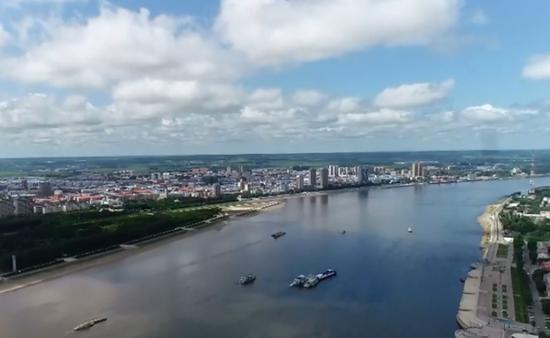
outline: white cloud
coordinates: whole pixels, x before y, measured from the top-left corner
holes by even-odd
[[[281,90],[278,88],[260,88],[253,91],[249,96],[247,100],[248,105],[258,109],[281,109],[284,105],[284,99]]]
[[[540,80],[545,79],[550,79],[550,54],[546,54],[544,55],[540,55],[532,57],[524,68],[522,73],[523,77],[530,79]]]
[[[405,123],[411,121],[411,114],[405,111],[389,109],[384,108],[380,110],[371,112],[359,113],[347,113],[339,115],[337,123],[340,124],[347,124],[352,125],[365,123],[368,124],[386,124]]]
[[[439,113],[436,118],[436,121],[439,121],[447,123],[454,121],[456,119],[456,115],[457,115],[455,111],[445,111],[440,113]]]
[[[29,94],[23,97],[0,102],[0,129],[5,133],[18,133],[25,130],[40,129],[44,130],[64,126],[70,127],[79,126],[91,126],[99,124],[105,118],[102,111],[80,97],[74,96],[68,98],[63,102],[59,102],[56,98],[43,94]]]
[[[281,145],[303,140],[319,145],[343,138],[380,136],[390,148],[398,134],[420,138],[426,136],[462,139],[473,129],[513,131],[528,125],[546,125],[547,116],[535,108],[498,107],[488,104],[433,113],[436,106],[424,107],[448,96],[454,85],[453,79],[437,83],[412,83],[385,89],[374,98],[372,107],[368,98],[332,95],[311,89],[286,93],[280,88],[243,89],[239,79],[262,66],[317,60],[371,47],[432,43],[455,24],[460,0],[254,0],[223,0],[214,33],[209,27],[202,27],[189,17],[151,14],[146,10],[133,11],[102,4],[98,15],[90,17],[23,17],[20,22],[7,22],[0,26],[0,76],[18,83],[16,91],[28,84],[52,94],[28,94],[16,99],[0,101],[0,141],[35,142],[45,146],[75,144],[97,145],[103,143],[120,152],[136,151],[160,145],[162,151],[180,151],[181,144],[219,144],[226,151],[224,141],[243,141],[254,151],[262,139],[275,150]],[[523,75],[530,78],[550,78],[550,54],[531,59]],[[94,105],[83,93],[91,93],[106,103]],[[15,0],[20,3],[41,0]],[[164,148],[168,144],[176,145],[170,150]],[[74,147],[75,153],[84,148]]]
[[[9,7],[18,6],[25,4],[33,5],[40,4],[64,4],[69,3],[86,2],[89,0],[3,0],[1,5],[0,6],[5,6]]]
[[[221,110],[213,109],[204,106],[208,100],[196,99],[203,92],[188,84],[168,83],[152,83],[142,83],[149,95],[144,94],[134,95],[131,87],[120,91],[119,98],[103,107],[94,106],[82,95],[73,95],[60,99],[44,94],[31,94],[18,99],[0,101],[0,141],[18,144],[36,143],[48,147],[89,145],[109,147],[124,144],[131,149],[136,146],[158,147],[184,143],[199,146],[215,143],[242,142],[252,139],[270,144],[279,140],[285,144],[305,140],[322,142],[328,137],[338,139],[371,137],[392,139],[406,131],[415,138],[431,134],[435,140],[439,137],[459,139],[474,129],[514,133],[531,125],[544,125],[548,117],[536,108],[503,108],[488,104],[473,106],[460,110],[428,114],[400,109],[372,108],[356,98],[344,97],[327,97],[325,102],[312,107],[298,105],[276,88],[264,89],[241,95],[239,100],[229,108]],[[194,94],[180,98],[179,90]]]
[[[124,101],[145,104],[165,104],[175,109],[184,108],[220,109],[236,105],[240,103],[242,94],[240,90],[230,85],[224,84],[214,84],[199,82],[193,80],[185,81],[170,81],[158,79],[145,78],[137,80],[122,82],[114,87],[112,96],[116,102]]]
[[[478,9],[471,15],[470,20],[470,22],[477,25],[483,25],[487,24],[489,20],[487,16],[483,10],[479,9]]]
[[[456,23],[461,2],[457,0],[324,0],[317,1],[303,0],[286,1],[269,0],[222,0],[220,13],[215,24],[217,32],[232,46],[258,64],[277,64],[315,60],[339,55],[351,51],[360,50],[377,45],[420,45],[429,43],[449,30]]]
[[[300,91],[296,91],[293,96],[292,101],[299,105],[308,106],[316,106],[320,104],[325,101],[326,97],[325,95],[318,91],[312,90],[302,90]]]
[[[98,16],[82,20],[57,21],[53,20],[41,23],[42,36],[36,36],[30,48],[21,55],[13,55],[0,61],[0,65],[3,75],[21,82],[32,83],[43,83],[63,87],[104,88],[118,81],[150,76],[171,79],[213,79],[217,80],[233,78],[236,71],[233,57],[215,42],[208,39],[197,30],[191,18],[160,15],[153,18],[145,8],[135,12],[120,8],[102,6]]]
[[[332,112],[343,113],[356,112],[362,109],[360,98],[354,97],[343,97],[341,98],[337,98],[332,100],[328,102],[327,109]]]
[[[374,101],[375,105],[380,107],[397,108],[415,107],[429,104],[445,98],[454,86],[454,79],[449,79],[440,83],[422,83],[406,84],[396,87],[386,89],[377,95]]]
[[[468,107],[461,111],[461,116],[465,119],[471,122],[487,123],[494,122],[503,122],[512,118],[512,114],[510,110],[503,108],[495,107],[490,104],[482,104],[484,105],[474,106]]]
[[[269,123],[274,125],[282,123],[288,122],[289,119],[293,119],[298,109],[292,108],[284,110],[267,111],[263,111],[246,106],[241,110],[240,117],[246,122],[265,123]]]
[[[0,49],[8,43],[11,37],[9,33],[5,30],[3,26],[0,23]]]

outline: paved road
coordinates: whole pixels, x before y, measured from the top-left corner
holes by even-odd
[[[537,289],[535,283],[531,277],[533,272],[536,270],[536,266],[532,266],[527,247],[525,247],[523,254],[524,264],[524,268],[527,273],[529,277],[531,293],[533,297],[533,308],[535,320],[535,325],[538,330],[546,330],[545,320],[545,316],[542,310],[542,306],[540,301],[540,297]]]

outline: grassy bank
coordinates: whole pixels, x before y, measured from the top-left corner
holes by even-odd
[[[514,240],[514,261],[516,266],[511,269],[512,280],[514,296],[515,312],[517,321],[527,323],[529,322],[527,307],[531,305],[533,301],[529,284],[529,277],[523,268],[524,264],[522,252],[523,254],[524,241],[522,236],[517,236]]]
[[[498,244],[496,256],[499,258],[504,258],[508,257],[508,245],[502,244]]]
[[[532,304],[532,298],[531,293],[529,287],[529,280],[527,274],[521,269],[516,268],[512,268],[512,280],[514,293],[514,297],[516,320],[520,322],[527,323],[529,322],[527,307]]]

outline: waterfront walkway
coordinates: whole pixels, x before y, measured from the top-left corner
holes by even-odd
[[[482,246],[483,253],[481,262],[474,264],[466,279],[457,317],[457,321],[462,329],[455,332],[455,337],[482,338],[480,337],[495,338],[510,337],[515,333],[536,331],[530,324],[516,322],[511,270],[513,262],[513,246],[511,241],[507,241],[503,235],[502,225],[499,220],[499,215],[505,202],[495,205],[491,205],[479,219],[484,231]]]

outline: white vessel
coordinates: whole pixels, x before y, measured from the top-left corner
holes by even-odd
[[[412,233],[413,231],[413,230],[412,226],[409,226],[407,231],[409,232],[407,233]]]

